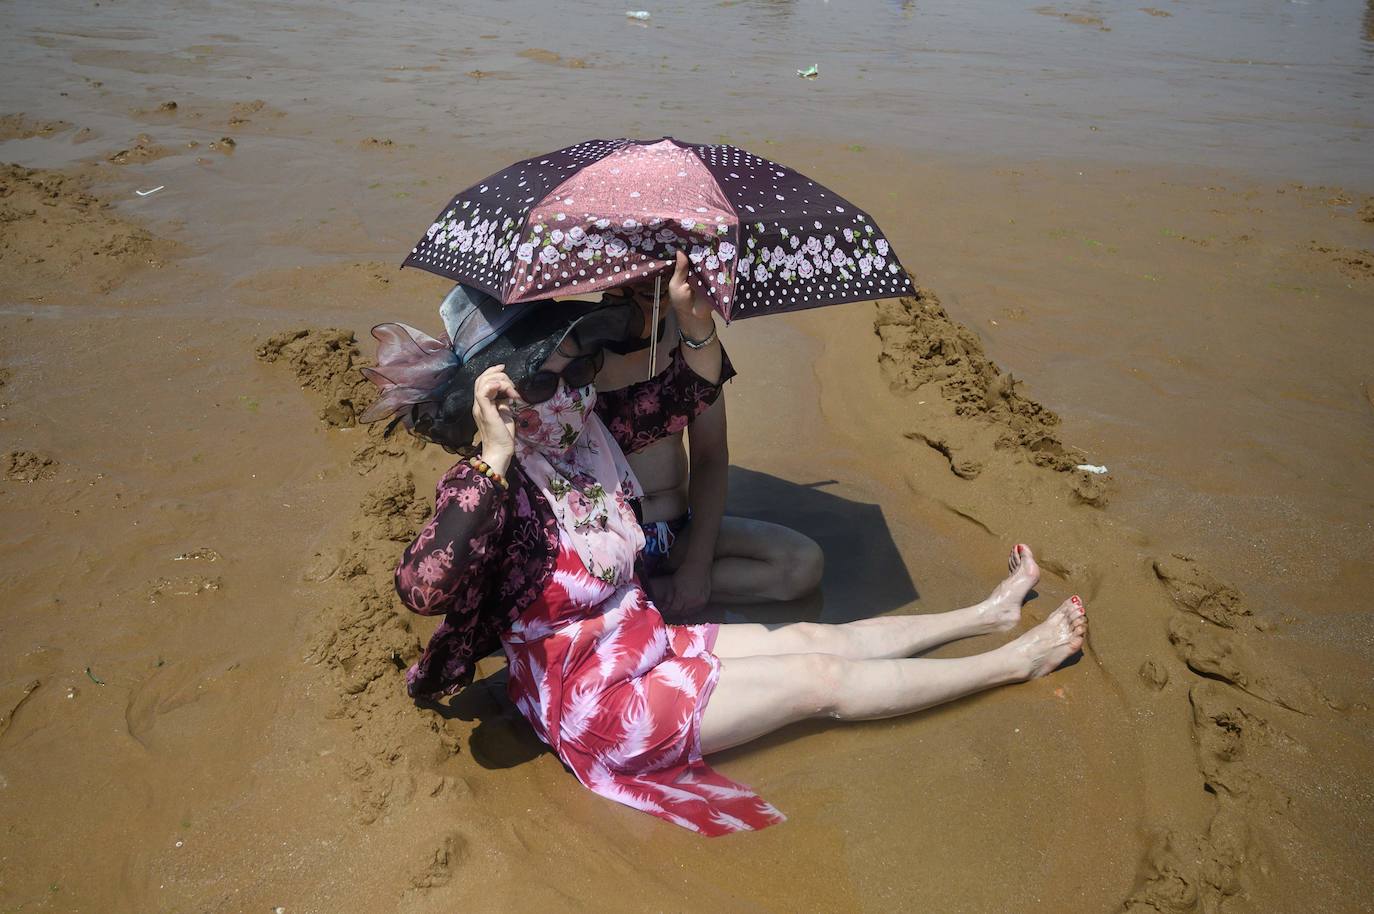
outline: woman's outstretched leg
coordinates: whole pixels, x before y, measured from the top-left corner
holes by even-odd
[[[792,654],[825,653],[853,659],[902,658],[954,640],[1013,628],[1019,623],[1022,603],[1039,578],[1039,568],[1029,547],[1020,543],[1012,550],[1008,563],[1010,573],[985,600],[973,606],[942,613],[879,617],[841,624],[797,623],[774,627],[757,624],[727,624],[720,627],[713,651],[721,658],[735,658]]]
[[[979,655],[954,659],[851,659],[832,654],[819,653],[723,658],[719,682],[702,715],[701,741],[704,754],[743,744],[797,720],[819,717],[858,720],[894,717],[926,708],[988,688],[1046,675],[1081,648],[1087,630],[1084,604],[1075,596],[1064,602],[1046,620],[1007,645]]]

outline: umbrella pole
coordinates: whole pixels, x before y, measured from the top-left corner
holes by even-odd
[[[655,377],[657,373],[656,369],[658,342],[657,337],[660,315],[661,274],[655,277],[655,290],[652,320],[650,328],[650,338],[651,344],[650,348],[649,369],[648,379]]]

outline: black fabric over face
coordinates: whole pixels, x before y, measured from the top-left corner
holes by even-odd
[[[472,415],[474,382],[483,372],[496,365],[504,365],[506,373],[517,387],[537,373],[555,350],[570,358],[594,355],[609,343],[619,342],[643,332],[643,313],[634,302],[613,300],[605,302],[549,302],[518,321],[460,367],[440,393],[438,414],[431,422],[415,424],[415,432],[455,453],[472,453],[477,427]]]

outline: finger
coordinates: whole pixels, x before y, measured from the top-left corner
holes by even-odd
[[[690,262],[686,254],[679,249],[676,255],[674,270],[668,285],[678,291],[690,290],[689,276]]]
[[[504,372],[494,377],[494,380],[499,383],[501,395],[513,400],[519,398],[518,392],[512,380]]]
[[[496,374],[504,373],[505,364],[497,364],[489,367],[479,374],[477,380],[481,381]]]
[[[476,391],[476,395],[479,399],[496,400],[502,397],[517,399],[518,395],[517,391],[509,377],[503,373],[498,372],[489,376],[485,373],[478,379]]]
[[[491,399],[483,397],[477,399],[475,403],[479,411],[477,418],[479,424],[485,429],[489,428],[493,430],[497,427],[504,427],[504,423],[496,405]]]

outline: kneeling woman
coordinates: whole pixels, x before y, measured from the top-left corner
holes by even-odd
[[[955,639],[1012,628],[1039,573],[1030,549],[1020,544],[1011,552],[1010,574],[984,602],[952,612],[879,618],[843,624],[667,626],[641,585],[635,563],[645,541],[634,510],[640,488],[624,457],[680,429],[711,404],[734,372],[717,342],[679,349],[668,371],[622,390],[598,395],[593,384],[604,342],[629,336],[642,316],[636,306],[544,302],[506,308],[460,285],[440,308],[450,340],[436,340],[400,324],[379,325],[379,366],[368,374],[384,391],[365,420],[397,414],[412,430],[461,454],[480,436],[480,453],[455,464],[439,482],[434,517],[405,552],[395,578],[402,601],[416,613],[447,615],[406,680],[412,697],[435,698],[458,691],[471,680],[475,661],[501,645],[509,663],[509,695],[526,720],[584,785],[600,794],[693,830],[713,835],[760,828],[783,819],[779,812],[749,789],[714,772],[702,758],[804,718],[873,719],[909,713],[986,688],[1047,674],[1080,648],[1087,628],[1082,602],[1072,596],[1036,627],[1000,649],[961,659],[908,659],[913,654]],[[693,295],[681,258],[668,290],[684,331],[700,341],[713,337],[708,304]]]

